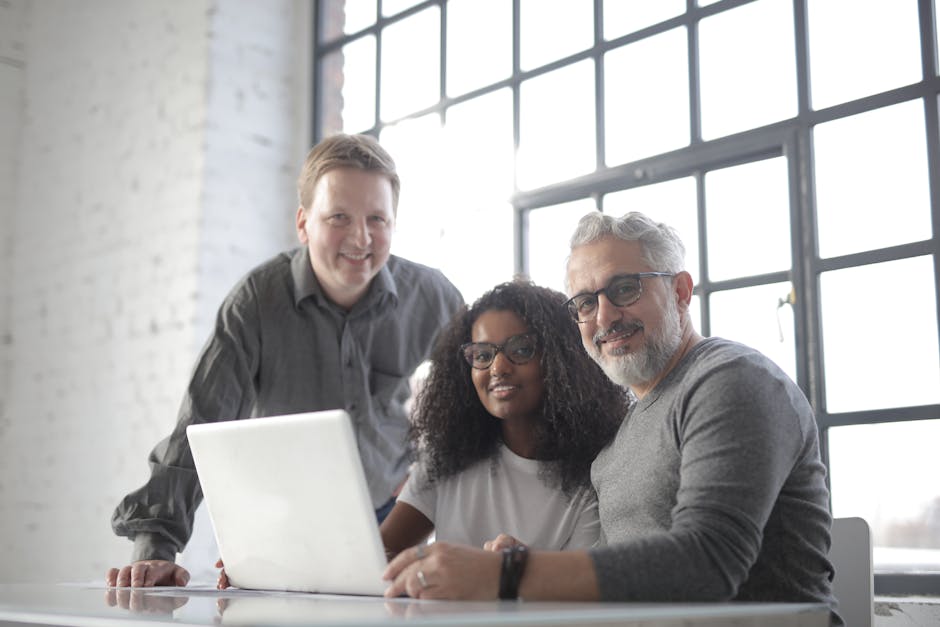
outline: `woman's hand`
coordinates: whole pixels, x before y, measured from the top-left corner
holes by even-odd
[[[390,563],[383,576],[390,584],[385,593],[385,597],[396,597],[405,594],[413,598],[436,599],[482,600],[497,598],[502,557],[499,553],[458,545],[438,542],[428,545],[421,545],[401,551]]]
[[[222,590],[230,587],[230,583],[224,569],[224,565],[221,558],[216,562],[215,567],[221,569],[219,575],[217,582],[217,589]]]
[[[499,552],[507,548],[511,548],[515,546],[520,546],[524,544],[517,539],[507,534],[499,534],[496,538],[485,542],[483,546],[484,550],[488,551]]]

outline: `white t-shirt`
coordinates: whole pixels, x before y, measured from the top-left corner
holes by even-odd
[[[496,464],[489,458],[480,461],[454,476],[427,486],[425,469],[420,463],[411,474],[398,499],[416,508],[435,524],[435,540],[469,545],[482,548],[484,542],[493,539],[500,533],[507,533],[533,549],[550,550],[585,548],[596,545],[600,531],[596,495],[591,487],[580,488],[569,501],[561,489],[548,486],[538,476],[540,462],[518,456],[501,444]]]

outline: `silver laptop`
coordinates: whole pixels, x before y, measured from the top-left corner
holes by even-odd
[[[188,426],[187,435],[226,574],[233,586],[241,588],[381,596],[388,584],[380,579],[387,563],[349,415],[343,409],[319,412]]]

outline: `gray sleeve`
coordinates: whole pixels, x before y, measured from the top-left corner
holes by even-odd
[[[124,498],[113,513],[112,528],[115,534],[128,537],[135,542],[131,560],[154,559],[174,560],[177,552],[182,551],[191,536],[195,511],[203,497],[186,436],[186,428],[189,424],[250,417],[255,399],[254,381],[260,353],[260,337],[254,294],[248,283],[243,283],[225,300],[218,314],[215,328],[197,361],[191,381],[183,399],[176,426],[170,435],[155,446],[149,457],[151,475],[147,483]]]
[[[449,317],[453,317],[464,304],[464,300],[462,295],[458,289],[445,277],[445,281],[447,282],[447,288],[445,294],[446,310],[450,313]]]
[[[575,527],[561,550],[570,550],[583,549],[598,546],[600,542],[600,525],[597,499],[594,490],[590,488],[583,488],[571,502],[578,511]]]
[[[454,284],[439,269],[428,269],[423,280],[429,283],[426,293],[426,302],[425,306],[428,310],[437,312],[440,317],[438,328],[443,328],[452,318],[464,304],[463,296]]]
[[[740,359],[721,364],[702,375],[682,377],[683,391],[677,396],[667,418],[673,426],[680,453],[679,486],[668,530],[591,551],[598,578],[601,597],[606,600],[656,600],[719,601],[733,598],[755,564],[761,548],[763,530],[783,486],[803,447],[806,411],[793,383],[768,374],[767,370]]]

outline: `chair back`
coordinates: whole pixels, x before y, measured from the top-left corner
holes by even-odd
[[[833,585],[833,592],[839,603],[839,612],[848,627],[873,627],[873,598],[874,594],[873,577],[872,546],[870,528],[864,519],[856,517],[834,518],[831,533],[831,546],[829,556],[835,570]]]

